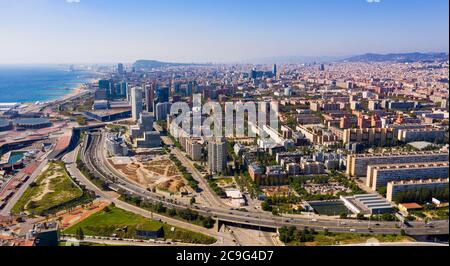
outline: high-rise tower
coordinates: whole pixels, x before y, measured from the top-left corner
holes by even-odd
[[[218,139],[213,139],[208,142],[208,167],[210,172],[213,173],[224,173],[226,169],[227,163],[227,147],[226,142],[224,138],[216,138]]]
[[[139,87],[133,87],[131,90],[131,99],[132,113],[132,117],[133,121],[138,121],[138,120],[143,109],[142,106],[142,89]]]
[[[153,112],[154,98],[154,92],[153,85],[151,84],[147,84],[149,85],[145,85],[144,89],[145,95],[146,111],[149,112]]]

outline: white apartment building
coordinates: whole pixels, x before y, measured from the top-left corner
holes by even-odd
[[[221,173],[222,173],[226,170],[227,160],[227,148],[225,139],[221,138],[216,139],[208,141],[208,167],[210,172],[214,174]]]
[[[401,164],[372,165],[368,165],[366,185],[371,188],[375,191],[379,188],[388,184],[388,182],[394,181],[409,180],[415,180],[437,178],[445,178],[449,176],[449,165],[448,160],[447,162],[425,163]]]
[[[444,179],[438,179],[416,180],[399,181],[393,182],[389,182],[387,188],[387,200],[391,202],[396,201],[397,196],[403,193],[411,191],[423,190],[427,190],[444,189],[449,187],[449,178]]]
[[[367,169],[369,165],[390,164],[413,163],[437,162],[448,161],[449,159],[449,153],[441,151],[422,151],[420,152],[389,153],[371,154],[354,154],[348,155],[347,160],[347,175],[355,177],[363,177],[367,175]]]

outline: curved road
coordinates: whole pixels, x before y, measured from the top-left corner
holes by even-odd
[[[162,221],[177,227],[202,233],[216,238],[218,241],[215,245],[229,245],[234,243],[232,238],[228,235],[212,229],[207,229],[203,227],[195,225],[151,212],[119,200],[116,194],[104,191],[99,188],[80,172],[76,165],[76,157],[80,148],[78,148],[63,157],[63,160],[66,164],[68,172],[71,176],[82,184],[86,186],[86,188],[95,192],[100,197],[113,203],[118,207],[150,219],[154,219]],[[88,151],[83,147],[81,152],[83,154]],[[91,163],[89,161],[84,163]]]

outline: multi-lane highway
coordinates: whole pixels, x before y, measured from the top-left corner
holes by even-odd
[[[183,228],[188,230],[192,230],[214,237],[218,240],[217,245],[233,245],[234,242],[231,236],[222,232],[218,232],[212,229],[207,229],[203,227],[195,225],[175,219],[145,210],[119,200],[117,194],[105,191],[99,188],[80,172],[76,165],[76,156],[81,148],[81,155],[90,151],[90,149],[84,149],[85,145],[83,147],[79,147],[73,151],[67,154],[63,157],[63,161],[66,163],[67,169],[71,177],[75,179],[82,184],[88,189],[95,192],[97,196],[98,196],[113,203],[118,207],[147,218],[159,220],[180,228]],[[92,169],[92,160],[89,159],[84,162]],[[117,188],[126,189],[119,184]],[[99,175],[101,174],[94,170],[94,174]]]
[[[344,232],[365,233],[382,234],[400,234],[402,225],[398,222],[377,222],[350,220],[335,220],[327,218],[317,217],[313,218],[306,216],[300,216],[293,218],[278,217],[266,212],[245,212],[233,210],[220,204],[211,204],[214,206],[201,206],[195,205],[194,207],[200,214],[212,216],[224,222],[263,228],[278,228],[284,226],[308,227],[317,230],[323,230],[326,228],[331,232],[341,233]],[[117,188],[122,189],[136,196],[141,197],[150,201],[163,203],[165,206],[175,208],[192,208],[189,205],[166,199],[157,194],[150,192],[127,180],[117,176],[110,172],[107,166],[103,165],[103,159],[99,158],[102,149],[101,132],[88,135],[82,155],[82,158],[90,169],[98,176],[110,182],[112,188]],[[419,222],[413,223],[408,227],[402,228],[410,235],[435,235],[448,234],[449,230],[448,221],[436,221],[431,225],[427,225]],[[187,167],[190,165],[185,160],[180,161]]]

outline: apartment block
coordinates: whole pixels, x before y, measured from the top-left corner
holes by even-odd
[[[449,178],[445,179],[438,179],[416,180],[406,180],[393,182],[389,182],[387,188],[387,200],[391,202],[397,201],[398,196],[405,192],[425,190],[430,190],[432,191],[449,188]]]
[[[224,138],[219,138],[217,139],[208,141],[208,164],[209,170],[210,172],[215,174],[219,173],[223,173],[226,169],[227,159],[227,146],[226,142]]]
[[[390,153],[370,154],[356,154],[348,155],[347,160],[347,175],[355,177],[362,177],[367,175],[367,169],[369,165],[389,164],[414,163],[437,162],[449,161],[449,153],[441,151],[422,151],[420,152]]]
[[[301,167],[303,174],[308,175],[319,174],[323,174],[325,173],[324,164],[320,162],[303,162],[301,165]]]
[[[255,163],[248,165],[248,171],[250,176],[254,182],[258,185],[262,184],[261,183],[261,180],[264,174],[264,169],[259,164]]]
[[[398,131],[398,138],[399,140],[404,142],[423,141],[436,142],[440,142],[444,141],[445,138],[445,134],[448,132],[444,129],[422,128],[418,129],[402,129]]]
[[[192,139],[188,139],[186,142],[186,151],[193,161],[200,161],[202,158],[202,145],[198,140]]]
[[[366,145],[385,146],[394,144],[396,140],[394,134],[394,130],[390,128],[365,128],[361,129],[344,129],[343,140],[343,144],[356,143],[361,143]]]
[[[388,182],[394,181],[409,180],[417,180],[435,178],[445,178],[449,176],[449,165],[448,160],[447,162],[425,163],[399,164],[375,165],[368,165],[366,185],[371,188],[375,191],[379,188],[388,184]]]

